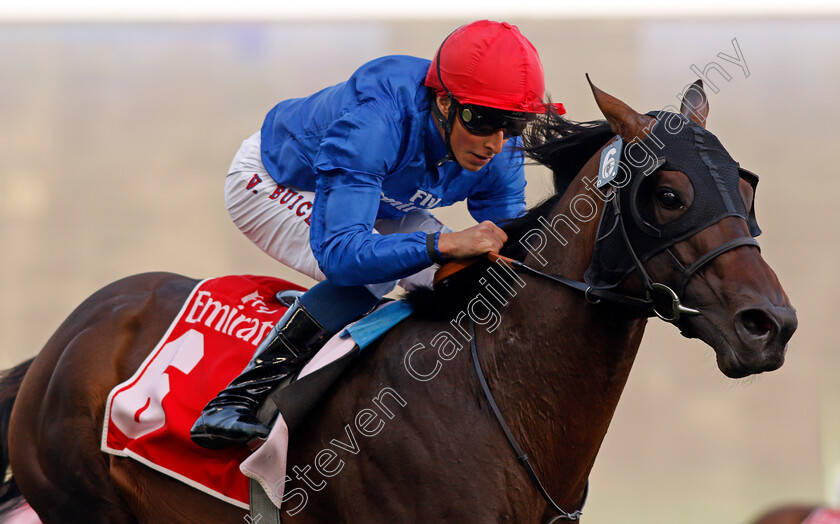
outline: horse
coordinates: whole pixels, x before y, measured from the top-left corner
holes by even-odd
[[[674,324],[685,336],[699,338],[714,350],[719,370],[734,379],[780,368],[797,316],[777,277],[758,250],[752,207],[756,180],[735,164],[705,127],[709,104],[700,84],[686,91],[681,109],[642,114],[591,84],[593,95],[606,120],[572,124],[552,114],[525,138],[528,155],[553,169],[558,193],[505,227],[510,239],[497,262],[481,260],[459,271],[437,289],[408,295],[417,312],[363,351],[292,434],[287,464],[297,474],[282,510],[283,522],[542,522],[578,518],[587,494],[588,478],[636,356],[649,317],[658,316]],[[26,499],[44,523],[203,523],[242,522],[246,511],[207,495],[130,459],[103,454],[99,446],[108,391],[132,375],[168,327],[197,280],[167,272],[126,277],[103,288],[84,301],[60,326],[36,357],[7,372],[0,382],[0,416],[3,444],[2,467],[11,466],[0,497],[5,509]],[[600,173],[617,175],[642,147],[661,139],[664,146],[620,183],[617,177],[596,189]],[[351,440],[353,424],[377,402],[385,411],[377,435]],[[740,210],[692,225],[711,205],[702,195],[709,190]],[[344,443],[327,475],[316,458],[337,439]],[[704,155],[719,159],[695,179],[682,161],[689,157],[702,164]],[[663,126],[691,140],[687,150],[661,133]],[[619,136],[625,152],[616,150]]]

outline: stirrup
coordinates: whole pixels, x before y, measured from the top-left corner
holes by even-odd
[[[288,308],[292,306],[296,300],[300,298],[304,293],[303,291],[293,290],[281,290],[283,291],[278,291],[275,295],[276,300]]]

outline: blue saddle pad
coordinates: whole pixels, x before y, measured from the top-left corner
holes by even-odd
[[[412,314],[413,309],[405,300],[398,300],[387,304],[381,307],[347,328],[342,333],[342,337],[350,336],[354,339],[361,350],[368,346],[393,327]]]

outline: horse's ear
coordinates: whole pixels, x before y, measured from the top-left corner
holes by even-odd
[[[702,79],[698,79],[685,90],[681,104],[680,112],[685,116],[705,129],[705,123],[709,113],[709,107],[708,98],[704,90]]]
[[[647,136],[656,120],[652,117],[638,113],[620,100],[602,91],[593,84],[587,73],[586,78],[590,85],[597,104],[609,123],[612,130],[628,143],[636,139],[641,140]]]

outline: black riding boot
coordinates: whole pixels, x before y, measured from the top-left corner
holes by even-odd
[[[208,403],[191,429],[191,439],[197,444],[206,448],[215,449],[237,444],[244,444],[256,437],[266,438],[271,429],[257,419],[256,413],[268,394],[279,381],[300,369],[326,342],[332,335],[321,326],[296,299],[292,305],[257,349],[251,361],[237,378]]]

